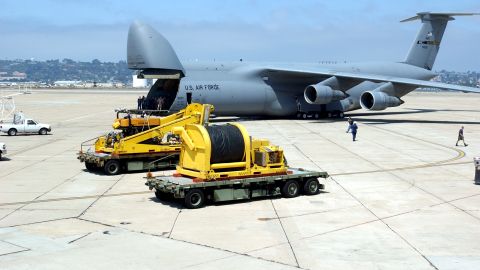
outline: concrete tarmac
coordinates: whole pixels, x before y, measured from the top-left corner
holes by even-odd
[[[480,95],[457,93],[413,93],[405,97],[403,106],[378,112],[355,111],[349,114],[359,124],[358,141],[353,142],[345,120],[235,119],[246,126],[252,137],[265,138],[283,147],[290,166],[326,171],[332,176],[325,181],[325,192],[312,196],[301,196],[292,199],[272,198],[209,205],[201,209],[189,210],[178,204],[158,201],[144,184],[144,172],[110,176],[89,173],[75,157],[81,143],[109,131],[117,108],[135,108],[137,96],[147,91],[65,91],[35,91],[31,94],[15,96],[16,107],[32,118],[52,125],[52,134],[45,136],[36,135],[0,136],[0,141],[7,144],[9,153],[0,163],[0,269],[299,269],[480,269],[480,186],[474,185],[473,156],[480,156]],[[463,124],[468,147],[455,146],[458,130]],[[154,174],[167,174],[173,171],[159,171]]]

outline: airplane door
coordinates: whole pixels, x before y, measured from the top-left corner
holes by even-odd
[[[191,92],[187,92],[186,94],[187,104],[191,104],[192,102],[192,93]]]

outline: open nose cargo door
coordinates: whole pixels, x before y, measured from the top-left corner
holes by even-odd
[[[167,39],[150,26],[137,21],[134,21],[130,27],[128,35],[127,48],[127,61],[129,69],[140,70],[139,75],[145,78],[166,79],[179,79],[185,76],[185,71],[176,54]]]

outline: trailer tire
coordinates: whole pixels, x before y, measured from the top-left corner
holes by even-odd
[[[104,166],[104,171],[106,175],[116,175],[120,173],[121,169],[120,162],[117,160],[111,159],[106,162]]]
[[[297,180],[288,180],[283,186],[281,190],[282,194],[285,198],[291,198],[299,196],[300,186]]]
[[[167,193],[157,190],[155,190],[155,197],[160,201],[164,201],[172,199],[172,198],[171,194]]]
[[[42,128],[39,130],[39,134],[42,135],[47,135],[48,130],[46,128]]]
[[[93,163],[89,162],[85,162],[85,166],[88,171],[92,172],[96,170],[97,168],[97,166]]]
[[[191,209],[195,209],[200,208],[204,205],[205,201],[205,196],[202,190],[198,189],[190,189],[186,194],[184,200],[184,204],[187,208]]]
[[[17,130],[13,128],[12,128],[8,130],[8,135],[11,136],[15,136],[17,134]]]
[[[320,186],[319,181],[315,178],[309,178],[304,182],[303,189],[303,193],[306,195],[314,195],[318,193],[320,188]]]

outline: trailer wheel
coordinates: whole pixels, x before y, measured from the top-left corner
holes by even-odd
[[[314,195],[318,193],[320,185],[318,180],[315,178],[311,178],[306,180],[303,186],[303,193],[306,195]]]
[[[96,170],[97,168],[95,164],[90,162],[85,162],[85,166],[87,170],[91,172]]]
[[[158,200],[162,201],[171,200],[172,198],[171,194],[170,193],[166,193],[158,190],[155,190],[155,196]]]
[[[111,159],[106,162],[104,166],[104,170],[105,174],[110,175],[115,175],[119,174],[121,169],[120,166],[120,162],[117,160],[115,160]]]
[[[294,180],[288,180],[283,186],[281,192],[282,190],[282,195],[287,198],[291,198],[296,197],[299,195],[300,187],[298,181]]]
[[[202,190],[198,189],[191,189],[193,190],[189,190],[185,196],[184,201],[185,206],[190,209],[194,209],[199,208],[203,206],[205,202],[205,196]]]
[[[17,134],[17,130],[13,128],[12,127],[9,131],[8,129],[8,135],[11,136],[15,136]]]

